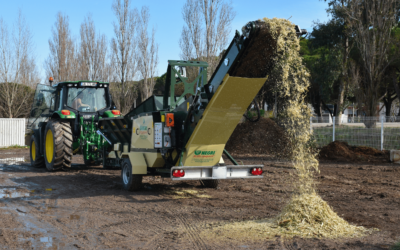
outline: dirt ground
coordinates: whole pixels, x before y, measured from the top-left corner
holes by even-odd
[[[83,165],[80,156],[75,156],[73,167],[67,170],[53,173],[30,167],[28,149],[0,150],[0,248],[5,249],[214,249],[389,249],[392,244],[400,239],[400,165],[386,163],[322,161],[318,178],[318,191],[322,198],[327,201],[338,214],[353,224],[381,230],[366,237],[355,239],[304,239],[300,238],[284,239],[278,237],[260,242],[254,242],[251,238],[241,239],[219,239],[211,240],[200,237],[200,233],[211,226],[237,221],[275,217],[290,198],[291,168],[287,163],[276,161],[267,157],[239,158],[244,164],[265,164],[264,178],[255,180],[236,180],[222,181],[219,189],[204,189],[197,181],[174,182],[169,179],[145,177],[142,189],[138,192],[129,192],[122,189],[119,170],[104,170],[100,168],[89,168]]]

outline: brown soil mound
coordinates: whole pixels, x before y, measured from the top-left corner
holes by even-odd
[[[271,154],[276,155],[281,155],[287,153],[289,149],[288,150],[289,141],[286,136],[284,130],[276,124],[272,119],[262,118],[257,122],[251,122],[247,121],[238,125],[231,136],[226,146],[226,150],[230,153],[236,155],[267,155]]]
[[[389,162],[389,151],[381,151],[373,148],[361,146],[350,146],[347,142],[341,141],[335,141],[323,147],[319,153],[319,159],[326,160],[334,160],[355,161],[362,162],[366,161],[371,162]]]

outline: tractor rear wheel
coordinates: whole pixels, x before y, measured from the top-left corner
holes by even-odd
[[[73,155],[72,144],[73,140],[71,127],[68,122],[64,122],[57,120],[50,120],[47,124],[45,131],[44,146],[45,160],[46,168],[50,171],[58,170],[64,167],[71,167],[72,155]]]
[[[218,186],[220,182],[220,180],[202,180],[200,181],[202,186],[208,188],[218,188]]]
[[[121,173],[122,183],[125,190],[131,191],[135,191],[139,190],[142,184],[142,175],[132,174],[132,166],[129,159],[124,159],[122,166]]]
[[[41,155],[40,154],[40,145],[38,139],[33,135],[31,136],[30,145],[30,154],[31,166],[35,167],[36,168],[41,168],[45,167],[44,157]]]

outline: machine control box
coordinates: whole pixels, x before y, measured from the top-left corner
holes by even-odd
[[[157,122],[155,123],[154,124],[154,147],[157,148],[161,148],[163,147],[162,142],[162,123]]]
[[[164,126],[164,123],[160,122],[156,122],[155,124],[154,122],[154,148],[170,148],[172,147],[171,132],[171,128],[169,127]]]
[[[164,143],[163,147],[166,148],[170,148],[172,147],[171,138],[171,132],[172,128],[170,127],[165,126],[164,129],[164,134],[163,139]]]

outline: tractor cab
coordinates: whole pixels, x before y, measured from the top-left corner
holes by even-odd
[[[109,87],[109,83],[90,81],[76,81],[72,82],[63,82],[53,85],[38,84],[36,91],[28,125],[33,129],[38,129],[40,122],[46,122],[49,118],[70,119],[80,119],[81,116],[86,121],[91,121],[93,116],[96,121],[103,116],[114,116],[113,112],[110,111],[113,107],[108,87]],[[106,110],[112,114],[106,114],[105,115]]]
[[[109,111],[112,105],[111,98],[108,88],[109,84],[104,82],[84,81],[78,81],[76,82],[61,82],[56,85],[52,86],[57,89],[56,94],[59,103],[58,110],[68,110],[78,116],[82,116],[86,120],[92,116],[96,116],[96,120],[101,116],[103,116],[105,111]]]

